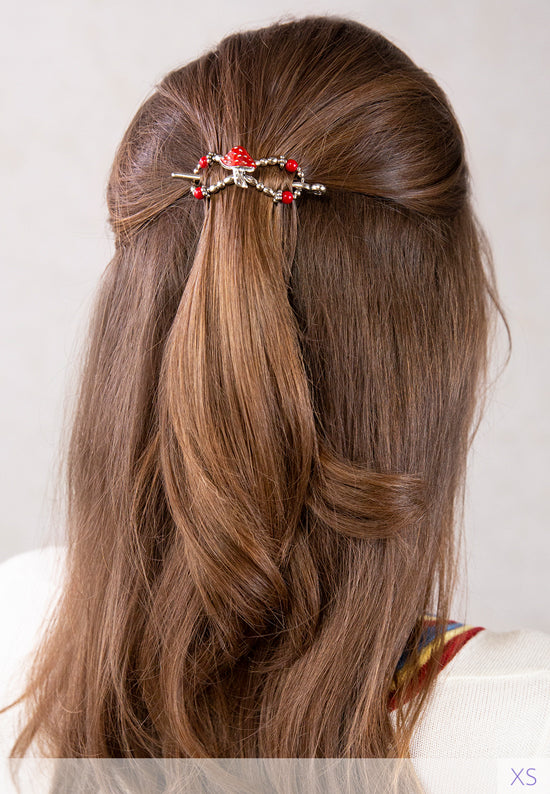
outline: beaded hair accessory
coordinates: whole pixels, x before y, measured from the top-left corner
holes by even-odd
[[[192,174],[180,173],[171,173],[172,177],[187,179],[198,185],[194,188],[193,194],[196,199],[209,198],[232,183],[246,189],[250,185],[262,192],[272,197],[274,203],[281,202],[289,205],[305,190],[315,195],[326,195],[326,186],[321,184],[306,184],[304,173],[296,161],[282,156],[261,158],[255,161],[242,146],[236,146],[223,156],[210,152],[206,155],[201,157]],[[295,174],[298,179],[292,183],[292,190],[275,190],[257,179],[252,174],[257,168],[266,166],[278,166],[291,174]],[[232,175],[228,176],[224,179],[208,185],[200,185],[200,172],[215,162],[220,164],[226,169],[232,171]]]

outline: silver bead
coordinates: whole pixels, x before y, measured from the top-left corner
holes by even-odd
[[[273,198],[274,202],[282,201],[282,188],[276,191],[250,175],[242,173],[242,169],[235,168],[233,175],[214,183],[202,187],[204,197],[208,198],[231,184],[236,184],[242,187],[252,186]],[[298,198],[304,190],[315,195],[324,196],[327,192],[327,187],[319,183],[309,184],[305,182],[304,170],[299,166],[294,174],[292,185],[294,192],[294,198]],[[271,166],[278,165],[281,169],[285,167],[287,158],[280,155],[275,157],[263,157],[256,160],[256,166]],[[182,174],[173,172],[171,176],[188,179],[196,184],[200,184],[201,178],[200,173],[203,169],[197,164],[192,173]],[[215,162],[221,163],[223,156],[214,152],[208,152],[205,156],[208,166]]]

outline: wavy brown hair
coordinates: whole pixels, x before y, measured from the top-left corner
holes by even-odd
[[[106,193],[116,248],[97,293],[66,452],[67,575],[62,596],[35,660],[26,692],[30,716],[11,753],[22,758],[34,739],[52,757],[150,758],[407,758],[411,736],[433,689],[458,576],[458,543],[467,455],[487,392],[490,349],[500,309],[489,245],[472,207],[463,136],[446,96],[434,79],[382,35],[356,22],[336,17],[306,17],[228,36],[213,51],[166,75],[138,110],[116,153]],[[283,155],[297,160],[310,180],[327,185],[326,197],[303,195],[290,207],[251,189],[227,188],[207,202],[194,199],[190,185],[170,177],[172,171],[189,171],[206,151],[223,153],[239,144],[256,157]],[[395,722],[387,705],[397,663],[406,648],[413,658],[427,612],[436,615],[439,641],[419,696],[407,699],[407,680],[396,693]],[[285,188],[293,177],[275,167],[261,173],[268,185]],[[225,174],[216,163],[207,176],[218,179]]]

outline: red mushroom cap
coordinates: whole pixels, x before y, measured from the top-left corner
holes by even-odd
[[[238,168],[248,171],[252,171],[256,169],[256,164],[254,160],[244,148],[240,146],[236,146],[231,149],[224,157],[220,159],[220,163],[227,169]]]

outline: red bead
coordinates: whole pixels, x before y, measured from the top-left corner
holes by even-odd
[[[206,156],[202,156],[199,160],[198,166],[202,169],[207,167],[208,165],[208,160]]]
[[[282,194],[282,202],[286,204],[290,204],[294,200],[294,196],[292,192],[290,191],[283,191]]]
[[[201,186],[199,186],[194,189],[193,194],[196,199],[203,199],[204,197],[203,191]]]
[[[298,164],[294,159],[290,159],[286,161],[285,165],[285,169],[290,173],[296,172],[298,168]]]

